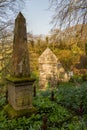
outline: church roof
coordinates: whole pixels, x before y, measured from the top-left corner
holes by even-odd
[[[49,49],[51,48],[47,48],[40,56],[38,60],[39,60],[39,63],[57,63],[58,59],[54,53]]]

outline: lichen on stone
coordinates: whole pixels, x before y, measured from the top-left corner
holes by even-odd
[[[34,78],[30,77],[17,77],[9,76],[5,78],[7,79],[5,80],[10,81],[14,83],[19,82],[34,82],[36,80]]]

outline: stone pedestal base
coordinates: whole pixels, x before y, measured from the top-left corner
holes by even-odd
[[[20,117],[24,116],[28,117],[35,113],[37,113],[37,109],[34,107],[22,110],[15,110],[10,104],[6,104],[8,105],[4,106],[4,109],[7,114],[9,119],[17,118]]]
[[[34,82],[35,81],[28,81],[14,82],[9,81],[8,84],[8,103],[16,110],[21,110],[28,109],[32,108],[32,86]]]

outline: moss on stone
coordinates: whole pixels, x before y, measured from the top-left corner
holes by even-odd
[[[37,113],[37,109],[36,108],[32,106],[31,108],[22,110],[16,110],[9,104],[5,106],[4,109],[10,119],[24,116],[28,116],[26,117],[33,115],[31,114]]]
[[[27,82],[34,82],[35,80],[35,78],[29,77],[17,77],[9,76],[5,78],[7,79],[6,80],[10,81],[14,83]]]

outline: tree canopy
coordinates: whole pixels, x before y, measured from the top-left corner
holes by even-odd
[[[50,0],[50,2],[51,6],[54,11],[53,20],[52,18],[52,23],[56,26],[61,25],[59,26],[65,25],[62,27],[64,27],[74,24],[87,24],[87,0]]]

